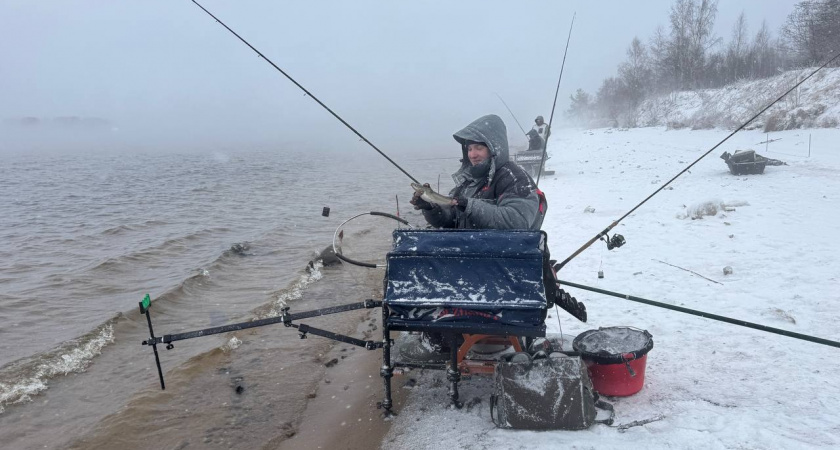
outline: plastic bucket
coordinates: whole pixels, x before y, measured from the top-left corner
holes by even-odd
[[[599,394],[611,396],[627,396],[635,394],[641,390],[644,384],[647,353],[653,348],[653,339],[649,332],[630,327],[609,327],[596,330],[589,330],[576,337],[573,342],[573,349],[581,354],[582,358],[586,365],[594,388]]]

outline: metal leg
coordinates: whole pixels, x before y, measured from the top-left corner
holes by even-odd
[[[450,341],[450,364],[447,370],[447,378],[450,382],[450,386],[449,395],[451,399],[451,404],[456,408],[462,408],[463,403],[459,401],[458,384],[461,377],[458,365],[458,342],[457,335],[453,333],[449,333],[447,336]]]
[[[383,377],[384,383],[385,396],[380,406],[385,410],[383,414],[387,417],[393,414],[391,410],[393,405],[392,400],[391,383],[391,379],[393,375],[393,365],[391,361],[390,348],[391,348],[390,331],[387,322],[389,312],[387,306],[383,305],[382,310],[383,347],[383,364],[380,370],[380,375]]]

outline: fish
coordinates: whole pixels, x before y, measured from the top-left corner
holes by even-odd
[[[455,204],[455,200],[450,197],[444,196],[435,192],[432,188],[416,183],[411,183],[411,187],[417,192],[421,194],[419,197],[428,202],[444,206],[450,206]]]

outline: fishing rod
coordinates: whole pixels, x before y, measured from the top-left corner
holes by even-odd
[[[559,92],[559,88],[562,78],[563,73],[570,40],[572,33],[574,21],[577,13],[575,12],[572,19],[568,35],[559,77],[557,85],[553,104],[548,125],[546,129],[544,146],[540,164],[537,176],[536,185],[538,186],[541,174],[543,170],[543,166],[547,152],[548,138],[550,132]]]
[[[389,157],[352,126],[337,114],[298,82],[284,71],[252,45],[224,23],[195,0],[190,0],[197,6],[241,41],[282,74],[299,88],[304,91],[304,93],[315,101],[349,129],[386,159],[414,182],[420,184],[420,182]]]
[[[560,284],[624,299],[636,302],[702,317],[727,323],[746,327],[803,340],[824,345],[840,348],[840,342],[830,340],[776,328],[732,318],[655,301],[639,297],[619,293],[566,281],[562,280],[558,280]]]
[[[504,105],[519,127],[522,132],[527,136],[527,133],[525,132],[523,127],[507,104],[500,95],[500,94],[494,92],[494,93],[500,100]]]
[[[605,229],[596,235],[567,258],[554,266],[555,270],[559,270],[579,254],[599,239],[605,241],[609,250],[620,247],[625,243],[625,239],[619,234],[615,234],[611,237],[607,234],[620,222],[627,217],[680,176],[704,158],[766,111],[818,72],[832,63],[840,57],[840,52],[823,64],[814,70],[807,76],[793,86],[745,122],[689,165],[618,219],[613,222]]]

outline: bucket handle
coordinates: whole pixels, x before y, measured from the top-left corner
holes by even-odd
[[[635,355],[631,353],[622,355],[622,358],[627,369],[627,370],[631,377],[635,377],[636,373],[630,365],[629,362],[636,359]],[[629,326],[625,326],[625,328],[644,333],[650,339],[651,335],[647,330],[643,330],[635,327]]]
[[[630,363],[630,361],[635,359],[632,354],[624,354],[626,355],[622,355],[622,358],[627,369],[631,377],[635,377],[636,373],[632,368],[629,363]],[[630,355],[630,359],[626,356]]]

